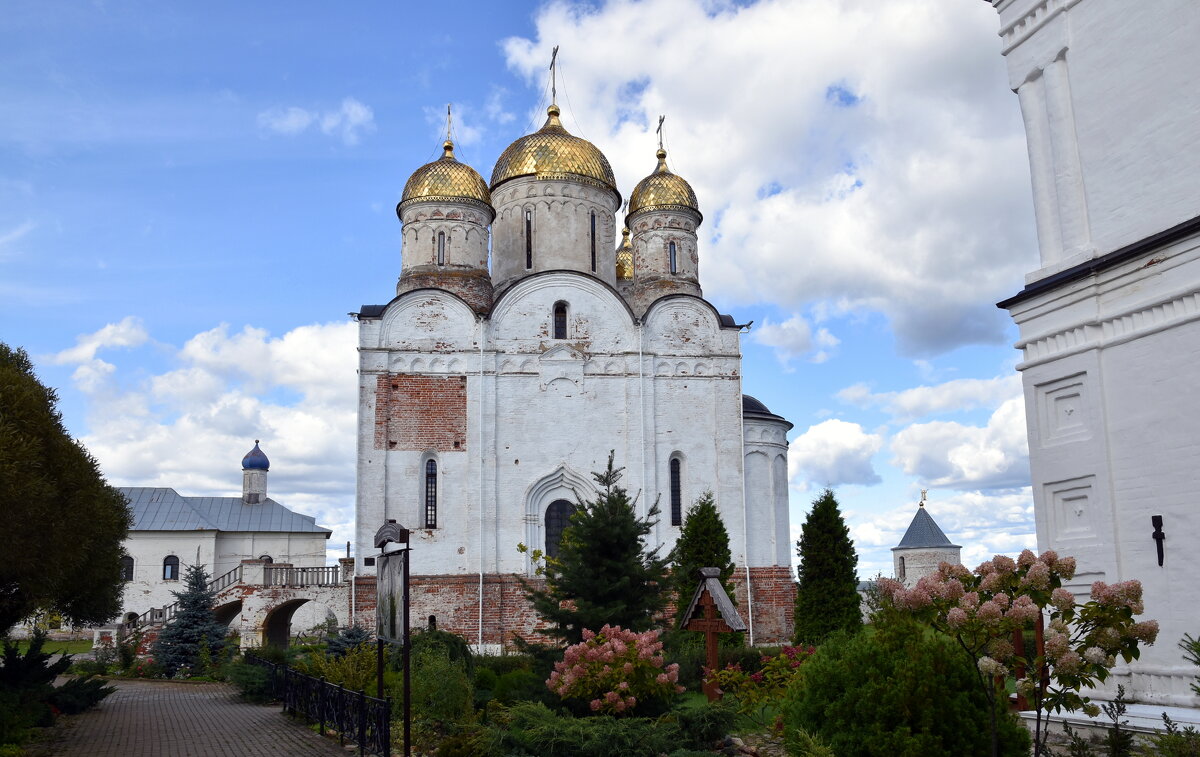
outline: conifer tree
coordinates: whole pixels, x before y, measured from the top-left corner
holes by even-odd
[[[705,491],[686,512],[680,536],[671,554],[671,584],[681,611],[691,599],[699,582],[698,571],[704,567],[716,567],[721,569],[720,578],[727,593],[732,597],[733,593],[729,580],[735,568],[731,558],[728,533],[715,504],[712,491]]]
[[[593,475],[602,490],[594,501],[581,503],[564,530],[557,558],[546,558],[543,570],[546,581],[545,589],[537,589],[524,582],[525,595],[539,615],[553,627],[546,631],[570,644],[580,643],[584,629],[597,630],[606,624],[617,625],[629,630],[644,631],[656,625],[667,600],[666,577],[666,560],[658,556],[657,549],[647,550],[644,540],[656,523],[657,505],[651,508],[646,519],[640,519],[626,490],[618,485],[622,468],[613,468],[614,455],[610,452],[607,470]]]
[[[183,591],[171,593],[178,599],[178,606],[172,618],[160,632],[153,648],[154,660],[163,667],[166,675],[172,678],[180,668],[195,669],[200,661],[202,648],[206,646],[209,653],[215,658],[225,645],[225,627],[217,621],[213,609],[216,592],[208,588],[210,577],[202,565],[192,565],[187,568],[184,575],[185,587]]]
[[[801,536],[797,544],[799,559],[795,622],[795,642],[817,644],[838,629],[854,630],[862,626],[860,600],[857,590],[857,555],[832,490],[826,489],[816,500],[802,528]]]

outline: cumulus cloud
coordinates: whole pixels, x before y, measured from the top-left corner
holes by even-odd
[[[893,462],[909,474],[930,485],[965,490],[1009,489],[1029,485],[1028,445],[1023,397],[1017,396],[1002,402],[983,427],[944,421],[913,424],[896,433],[890,444],[894,457]]]
[[[338,108],[323,111],[306,109],[295,106],[271,108],[260,112],[257,117],[259,128],[286,136],[298,135],[313,127],[326,135],[339,137],[345,144],[352,146],[359,142],[362,134],[375,130],[373,109],[353,97],[345,97]]]
[[[782,322],[776,323],[767,320],[751,332],[752,339],[761,344],[774,348],[775,355],[785,370],[792,371],[791,361],[808,357],[811,362],[820,363],[828,359],[831,349],[839,344],[840,340],[824,328],[818,328],[815,333],[809,322],[802,316],[797,314]]]
[[[97,331],[90,334],[81,335],[77,337],[75,346],[61,351],[52,356],[52,362],[62,365],[85,363],[95,360],[97,351],[103,349],[136,347],[146,342],[149,337],[140,319],[133,316],[127,316],[118,323],[106,325]]]
[[[998,44],[978,44],[996,38],[997,18],[986,4],[903,0],[762,0],[751,5],[673,0],[587,5],[549,4],[536,15],[536,35],[503,42],[508,65],[541,88],[551,47],[558,43],[571,124],[606,151],[625,193],[654,167],[656,115],[668,113],[666,137],[672,168],[693,183],[705,214],[701,276],[707,295],[739,302],[776,302],[796,312],[833,301],[851,310],[886,314],[905,355],[932,355],[969,342],[1001,342],[1006,320],[991,304],[1020,285],[1022,273],[1034,264],[1034,239],[1025,147],[1017,103],[1007,87]]]
[[[884,440],[880,435],[868,433],[858,424],[835,419],[829,419],[811,427],[791,442],[789,454],[790,477],[793,482],[802,481],[805,485],[834,486],[841,484],[875,484],[881,481],[873,466],[872,459],[882,446]]]
[[[901,420],[909,420],[937,413],[954,412],[982,407],[994,407],[1003,401],[1020,396],[1022,391],[1021,380],[1018,374],[1014,374],[987,379],[958,379],[935,385],[924,385],[900,391],[872,393],[867,384],[858,383],[839,391],[836,396],[843,401],[859,407],[878,407]]]
[[[141,334],[128,343],[135,346],[149,340],[144,328],[128,319],[80,338],[78,346],[62,352],[81,364],[73,378],[78,389],[89,397],[88,432],[81,439],[99,461],[106,476],[115,485],[168,486],[188,495],[231,496],[241,492],[240,459],[259,438],[272,462],[270,496],[336,531],[328,544],[332,554],[353,537],[353,518],[357,389],[355,377],[356,326],[349,322],[300,326],[276,338],[264,330],[248,326],[234,333],[225,324],[196,335],[180,347],[157,344],[171,352],[172,366],[152,376],[122,376],[118,368],[95,358],[95,350],[119,342],[118,333]]]

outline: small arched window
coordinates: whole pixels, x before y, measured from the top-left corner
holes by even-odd
[[[179,558],[173,555],[169,555],[163,559],[163,580],[179,580]]]
[[[261,555],[258,559],[263,562],[268,564],[272,564],[273,560],[272,556],[268,555]]]
[[[553,335],[555,339],[566,339],[567,323],[567,305],[563,302],[557,302],[554,307],[554,316]]]
[[[682,493],[681,470],[681,460],[677,457],[672,457],[669,464],[670,488],[671,526],[678,526],[682,525]]]
[[[525,209],[525,239],[526,269],[532,269],[532,209]]]
[[[441,266],[445,264],[446,242],[445,232],[439,231],[437,235],[437,265]]]
[[[594,211],[590,215],[590,235],[591,257],[591,271],[596,273],[597,267],[596,240],[596,215]]]
[[[545,518],[545,553],[548,557],[555,558],[559,555],[560,545],[564,531],[568,524],[571,516],[575,511],[575,506],[568,501],[559,499],[553,502],[547,507]]]
[[[902,580],[906,579],[906,570],[905,557],[901,556],[898,560],[898,578]]]
[[[425,470],[424,513],[424,528],[429,529],[437,528],[437,462],[431,459],[426,461]]]
[[[671,274],[675,274],[678,272],[677,257],[677,249],[675,241],[671,241],[668,246],[669,256],[669,269]]]
[[[121,557],[120,561],[121,567],[121,579],[124,581],[132,581],[134,577],[134,561],[132,557],[126,555]]]

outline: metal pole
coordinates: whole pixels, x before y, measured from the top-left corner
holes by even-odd
[[[411,661],[410,612],[409,549],[406,544],[403,553],[403,568],[404,572],[403,581],[402,619],[403,627],[403,668],[404,712],[404,757],[411,757],[411,694],[410,677]]]
[[[381,637],[377,637],[377,669],[376,673],[377,693],[377,698],[384,699],[384,641]]]

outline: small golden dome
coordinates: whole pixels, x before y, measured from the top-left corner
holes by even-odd
[[[611,190],[619,196],[613,171],[606,157],[589,141],[569,134],[559,119],[560,111],[557,105],[551,105],[548,110],[548,117],[543,127],[535,133],[521,137],[508,146],[497,161],[491,177],[491,190],[509,180],[524,176],[535,176],[539,179],[573,179]]]
[[[696,195],[688,182],[668,169],[666,162],[666,151],[661,148],[657,151],[658,164],[654,172],[638,183],[630,197],[627,213],[627,218],[640,211],[655,209],[689,209],[700,215]]]
[[[407,206],[424,202],[453,202],[482,205],[494,219],[495,213],[491,205],[491,196],[488,188],[480,174],[468,165],[457,161],[454,155],[452,142],[448,140],[443,144],[444,152],[441,158],[418,168],[407,181],[397,211],[398,216]]]
[[[630,232],[628,228],[622,228],[622,240],[621,244],[616,251],[616,275],[618,280],[628,280],[633,278],[633,251],[630,239]]]

